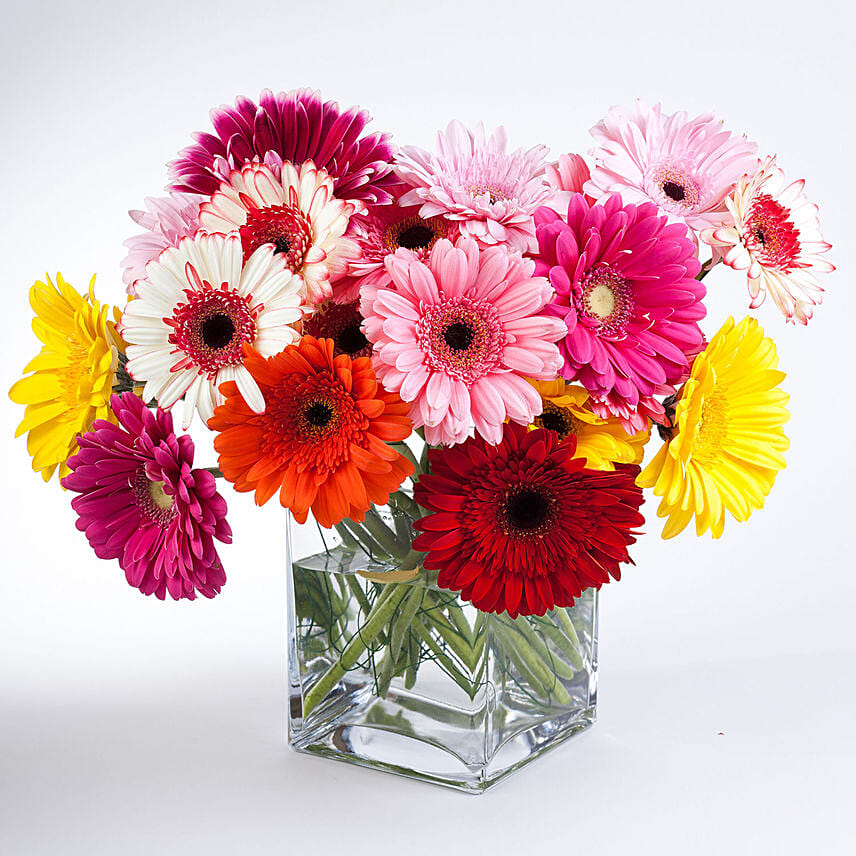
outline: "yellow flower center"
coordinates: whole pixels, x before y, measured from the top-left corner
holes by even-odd
[[[173,507],[174,503],[174,497],[165,493],[164,489],[165,481],[150,481],[148,486],[149,494],[153,503],[160,509],[167,511]]]
[[[88,357],[89,348],[76,339],[67,336],[67,364],[56,372],[60,381],[62,402],[69,408],[78,408],[85,397],[80,394],[85,381],[91,386],[90,376],[92,368]]]
[[[611,316],[615,308],[615,295],[611,288],[604,284],[598,284],[587,296],[587,302],[590,312],[601,319],[606,319]]]
[[[577,434],[580,423],[569,410],[560,407],[550,401],[544,401],[542,413],[535,418],[535,424],[542,428],[555,431],[561,440],[572,434]]]
[[[712,464],[718,459],[720,451],[727,438],[727,397],[721,390],[714,389],[710,395],[706,396],[702,406],[701,420],[697,433],[695,446],[693,450],[693,457],[700,462],[706,464]]]

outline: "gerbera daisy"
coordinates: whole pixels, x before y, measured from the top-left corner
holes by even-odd
[[[592,204],[581,194],[573,195],[566,219],[545,206],[536,213],[539,247],[536,274],[548,276],[557,294],[550,309],[565,320],[567,332],[559,347],[565,360],[562,373],[567,380],[577,380],[589,391],[594,412],[601,417],[619,416],[629,433],[645,429],[648,417],[662,422],[664,408],[653,396],[674,393],[674,384],[688,373],[688,357],[699,351],[703,340],[697,321],[704,317],[704,286],[695,278],[701,269],[692,240],[684,224],[669,224],[653,204],[623,205],[620,195],[609,196],[604,203]]]
[[[395,152],[388,135],[383,133],[361,136],[370,119],[368,113],[354,108],[342,111],[335,101],[322,102],[319,92],[301,88],[287,93],[262,92],[258,104],[240,96],[233,107],[224,105],[210,113],[215,134],[195,133],[195,143],[182,151],[178,159],[169,165],[173,189],[211,196],[234,169],[254,159],[276,168],[287,162],[299,165],[308,160],[333,176],[336,197],[343,199],[357,199],[369,204],[388,204],[391,200],[387,187],[395,181],[389,164]]]
[[[476,239],[483,245],[505,244],[522,252],[535,249],[533,213],[550,195],[551,191],[544,181],[546,146],[536,146],[525,152],[522,148],[507,154],[505,130],[500,127],[487,138],[481,123],[473,133],[457,121],[452,121],[444,133],[438,132],[438,154],[432,154],[415,147],[404,147],[396,162],[395,170],[400,178],[414,188],[401,198],[402,205],[421,204],[420,215],[425,218],[441,215],[457,222],[462,234]]]
[[[173,192],[169,197],[157,198],[150,197],[145,199],[146,210],[132,210],[128,212],[131,219],[147,231],[124,241],[128,254],[122,262],[123,280],[127,287],[128,293],[133,295],[133,283],[138,279],[144,278],[146,265],[152,260],[156,260],[164,249],[177,246],[182,238],[193,236],[199,228],[199,216],[200,204],[206,198],[198,195]]]
[[[717,248],[726,264],[737,270],[746,270],[752,309],[761,306],[768,291],[775,304],[789,322],[806,324],[812,315],[812,306],[821,304],[823,291],[814,274],[832,272],[836,268],[820,256],[831,248],[821,235],[817,206],[809,202],[804,192],[804,180],[799,180],[785,186],[785,175],[771,156],[753,175],[743,177],[732,195],[726,202],[733,224],[721,225],[702,234],[703,240]]]
[[[250,343],[264,355],[276,353],[299,337],[292,324],[301,319],[301,280],[286,268],[284,260],[269,243],[260,247],[244,263],[241,242],[238,235],[200,234],[193,238],[186,238],[147,266],[145,279],[136,282],[136,298],[127,303],[119,329],[128,343],[126,370],[135,381],[145,382],[144,400],[155,400],[166,410],[185,396],[183,427],[189,427],[195,408],[205,422],[212,415],[215,404],[223,400],[218,388],[223,381],[234,380],[252,408],[261,410],[265,405],[253,377],[243,368],[242,343]]]
[[[219,433],[214,442],[222,472],[238,491],[255,491],[255,504],[262,505],[278,492],[282,506],[291,510],[296,520],[304,524],[310,509],[321,526],[330,527],[347,518],[362,521],[371,504],[387,504],[389,497],[414,471],[413,465],[387,443],[402,441],[412,432],[407,408],[397,395],[381,388],[368,358],[351,359],[346,355],[334,356],[334,341],[308,336],[267,360],[247,347],[245,366],[261,390],[265,405],[264,413],[254,413],[245,402],[235,382],[224,383],[225,403],[217,408],[208,426]]]
[[[380,287],[388,285],[390,281],[385,265],[385,259],[402,247],[413,252],[420,258],[424,260],[436,242],[443,238],[454,241],[459,236],[456,223],[439,216],[424,218],[419,215],[419,205],[402,206],[397,202],[393,205],[376,208],[370,215],[358,219],[354,236],[360,251],[359,256],[348,263],[348,276],[334,284],[333,293],[335,299],[344,302],[358,301],[361,285]],[[404,193],[403,186],[399,185],[393,192],[397,201]]]
[[[285,262],[287,268],[304,281],[306,301],[313,305],[331,294],[331,282],[345,273],[348,261],[359,256],[359,247],[353,239],[345,237],[351,216],[364,210],[363,202],[343,200],[333,197],[333,180],[325,171],[317,169],[311,161],[306,161],[297,168],[289,162],[283,165],[277,174],[264,164],[249,163],[234,171],[209,200],[202,204],[199,217],[201,226],[210,232],[239,233],[246,261],[261,245],[271,243]]]
[[[777,369],[778,359],[775,345],[754,319],[747,317],[736,326],[731,317],[692,364],[692,373],[677,402],[672,436],[638,478],[641,487],[653,487],[655,495],[663,497],[657,514],[668,518],[662,534],[667,539],[681,532],[695,515],[697,535],[709,530],[716,539],[723,533],[726,509],[738,521],[746,521],[753,511],[762,507],[778,471],[785,467],[783,453],[790,445],[782,427],[789,417],[786,405],[789,396],[778,388],[785,375]]]
[[[16,431],[16,437],[28,432],[27,447],[34,471],[40,472],[44,480],[48,482],[58,467],[60,478],[68,473],[67,460],[77,447],[77,436],[91,426],[96,419],[112,419],[109,403],[118,367],[118,339],[113,322],[108,320],[108,307],[99,303],[94,294],[95,276],[90,282],[88,296],[81,296],[58,273],[56,286],[48,276],[45,282],[38,281],[31,288],[29,298],[35,317],[32,323],[35,334],[43,344],[41,351],[24,369],[26,376],[13,385],[9,394],[12,401],[26,406],[25,414]]]
[[[478,436],[455,448],[429,450],[430,474],[421,476],[414,489],[415,500],[430,513],[413,524],[421,533],[413,542],[414,549],[426,552],[423,567],[439,571],[438,585],[458,592],[482,611],[540,615],[553,608],[571,606],[583,590],[620,578],[620,563],[630,561],[626,547],[635,541],[634,529],[645,522],[638,510],[643,501],[642,492],[633,482],[639,467],[621,465],[613,473],[585,469],[583,459],[574,458],[575,440],[562,443],[554,432],[541,429],[533,431],[511,423],[506,425],[500,445],[491,447]]]
[[[725,199],[743,174],[754,172],[757,161],[757,146],[745,138],[733,135],[710,112],[690,119],[684,111],[664,116],[659,105],[649,106],[638,99],[630,110],[614,106],[605,118],[589,131],[598,145],[590,152],[596,163],[584,190],[596,199],[611,193],[620,193],[626,202],[653,202],[673,221],[683,222],[694,231],[721,224],[725,210]]]
[[[194,445],[189,435],[175,436],[171,414],[158,408],[155,414],[132,392],[112,396],[111,407],[120,425],[98,420],[93,429],[79,437],[80,451],[69,460],[71,474],[62,479],[63,486],[80,494],[71,501],[78,515],[77,528],[84,532],[99,559],[118,559],[129,583],[144,593],[163,600],[168,592],[173,599],[216,596],[226,578],[213,540],[231,543],[231,530],[226,520],[226,502],[217,491],[213,474],[203,469],[193,469]]]
[[[527,426],[540,411],[541,399],[526,378],[553,379],[562,363],[555,341],[567,331],[561,319],[541,314],[553,293],[546,279],[533,276],[534,262],[508,250],[503,246],[481,249],[474,240],[461,237],[454,245],[446,239],[437,242],[424,262],[412,251],[401,249],[385,261],[392,283],[381,289],[365,286],[362,290],[361,311],[365,319],[364,331],[375,348],[374,366],[383,384],[411,404],[415,426],[424,426],[428,444],[462,443],[473,425],[489,442],[498,443],[502,435],[502,423],[508,418]]]
[[[543,409],[530,426],[530,430],[545,428],[556,432],[561,440],[576,439],[576,457],[585,459],[587,468],[612,471],[617,463],[639,464],[642,460],[646,443],[651,432],[647,428],[634,434],[628,434],[617,417],[602,418],[594,413],[589,402],[590,395],[582,386],[566,384],[561,378],[553,381],[532,381],[542,399]]]
[[[334,356],[345,354],[352,359],[371,356],[372,348],[362,329],[363,317],[359,311],[359,302],[342,303],[328,300],[318,306],[315,312],[304,322],[303,332],[318,339],[325,338],[333,339],[334,345]]]
[[[583,157],[577,154],[562,154],[557,162],[546,167],[545,180],[551,191],[550,195],[544,204],[556,211],[563,216],[566,215],[573,194],[584,192],[584,186],[590,177],[589,167]]]

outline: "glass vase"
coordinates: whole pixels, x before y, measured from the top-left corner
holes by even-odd
[[[423,570],[411,548],[412,499],[397,495],[392,506],[371,509],[363,526],[347,521],[335,530],[323,530],[312,522],[288,526],[289,743],[298,751],[371,767],[479,794],[552,747],[591,725],[595,721],[597,665],[597,591],[587,590],[572,608],[556,609],[542,616],[511,617],[481,612],[452,592],[438,587],[435,573]]]

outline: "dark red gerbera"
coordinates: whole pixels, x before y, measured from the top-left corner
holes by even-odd
[[[438,584],[460,593],[482,611],[541,615],[555,607],[570,607],[583,590],[620,578],[620,563],[630,561],[627,549],[644,519],[638,510],[643,501],[642,491],[634,484],[639,467],[618,465],[614,472],[585,469],[585,460],[574,458],[575,439],[561,443],[556,433],[542,428],[529,432],[524,426],[506,423],[501,444],[493,447],[477,436],[460,445],[429,451],[430,474],[421,477],[415,487],[415,501],[432,513],[413,524],[422,533],[414,540],[413,548],[426,552],[424,567],[439,571]]]

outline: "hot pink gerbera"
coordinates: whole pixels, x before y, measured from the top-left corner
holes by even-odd
[[[385,261],[391,280],[388,288],[363,287],[361,305],[366,336],[375,346],[374,368],[385,387],[413,404],[411,413],[415,427],[424,426],[429,445],[462,443],[473,426],[490,444],[501,441],[503,423],[507,418],[527,426],[542,409],[541,398],[526,377],[553,379],[561,366],[562,359],[554,342],[567,332],[561,319],[540,314],[554,293],[545,278],[533,276],[534,262],[501,246],[483,249],[473,240],[461,237],[454,245],[444,238],[436,243],[425,261],[409,250],[400,249]]]
[[[596,199],[610,193],[620,193],[626,202],[653,202],[673,221],[682,221],[695,231],[720,224],[727,214],[725,199],[743,174],[754,172],[757,161],[756,145],[725,130],[722,122],[708,112],[689,120],[685,112],[663,115],[659,104],[651,107],[638,99],[630,110],[614,106],[605,118],[590,130],[598,145],[590,152],[596,163],[584,191]]]
[[[63,487],[81,494],[71,501],[78,515],[77,528],[85,533],[98,558],[118,560],[130,584],[163,600],[168,592],[173,599],[194,599],[198,593],[210,598],[219,592],[226,578],[213,541],[231,543],[231,530],[226,520],[226,502],[217,491],[214,476],[206,470],[192,468],[195,447],[189,435],[175,436],[171,415],[164,410],[151,411],[131,391],[111,397],[111,407],[120,425],[101,420],[78,438],[79,452],[68,460],[72,473],[63,479]]]
[[[335,101],[322,102],[319,92],[305,89],[276,94],[269,90],[262,91],[259,104],[240,96],[233,107],[226,105],[210,112],[215,134],[195,133],[195,143],[182,151],[178,159],[169,164],[174,189],[211,196],[234,169],[249,161],[257,160],[277,169],[286,161],[298,165],[311,159],[317,168],[326,170],[334,179],[336,197],[343,199],[357,199],[369,204],[388,204],[391,200],[387,187],[395,181],[390,165],[394,152],[388,133],[361,136],[370,119],[367,112],[353,108],[343,111]]]
[[[144,202],[147,210],[132,210],[128,212],[131,219],[147,231],[125,240],[124,244],[128,249],[128,254],[122,262],[123,278],[129,294],[134,294],[133,282],[144,277],[147,263],[157,259],[162,251],[170,247],[177,247],[182,238],[194,235],[199,228],[200,203],[206,198],[198,195],[174,192],[168,197],[159,198],[147,197]]]
[[[653,396],[674,393],[674,386],[688,370],[688,357],[698,352],[704,341],[697,323],[704,315],[704,286],[695,278],[701,269],[692,239],[683,223],[669,224],[652,203],[623,206],[621,196],[611,196],[603,203],[594,204],[578,193],[571,200],[567,220],[545,206],[536,213],[539,254],[535,273],[549,277],[557,295],[550,307],[567,324],[567,335],[560,344],[565,363],[562,373],[567,380],[578,380],[590,392],[593,409],[600,417],[619,416],[630,433],[646,428],[648,416],[662,422],[664,408]]]
[[[488,139],[481,123],[473,133],[457,121],[452,121],[445,133],[438,132],[438,154],[433,154],[414,147],[404,147],[395,166],[396,174],[414,188],[401,199],[402,205],[421,204],[420,215],[425,218],[441,215],[458,222],[461,233],[487,246],[504,243],[521,252],[536,249],[533,217],[534,211],[550,196],[550,190],[543,180],[547,148],[536,146],[527,151],[521,149],[506,153],[506,136],[503,128],[497,128]]]
[[[832,272],[836,268],[820,256],[831,248],[821,235],[817,206],[809,202],[804,192],[804,180],[799,180],[786,185],[784,174],[771,157],[753,175],[743,177],[727,202],[731,222],[702,233],[702,238],[717,249],[726,264],[737,270],[746,270],[752,309],[761,306],[768,292],[777,307],[789,322],[806,324],[813,314],[812,306],[822,303],[822,291],[815,274]]]
[[[390,279],[385,267],[385,259],[401,248],[413,251],[419,258],[424,260],[436,242],[442,238],[454,241],[459,234],[456,223],[439,216],[424,218],[419,215],[419,205],[402,206],[398,200],[407,192],[408,185],[399,184],[391,190],[396,201],[392,205],[375,208],[371,214],[354,221],[355,227],[353,236],[360,250],[358,258],[349,261],[347,277],[338,281],[333,287],[333,298],[340,302],[351,302],[359,299],[360,287],[364,284],[372,286],[388,285]]]

